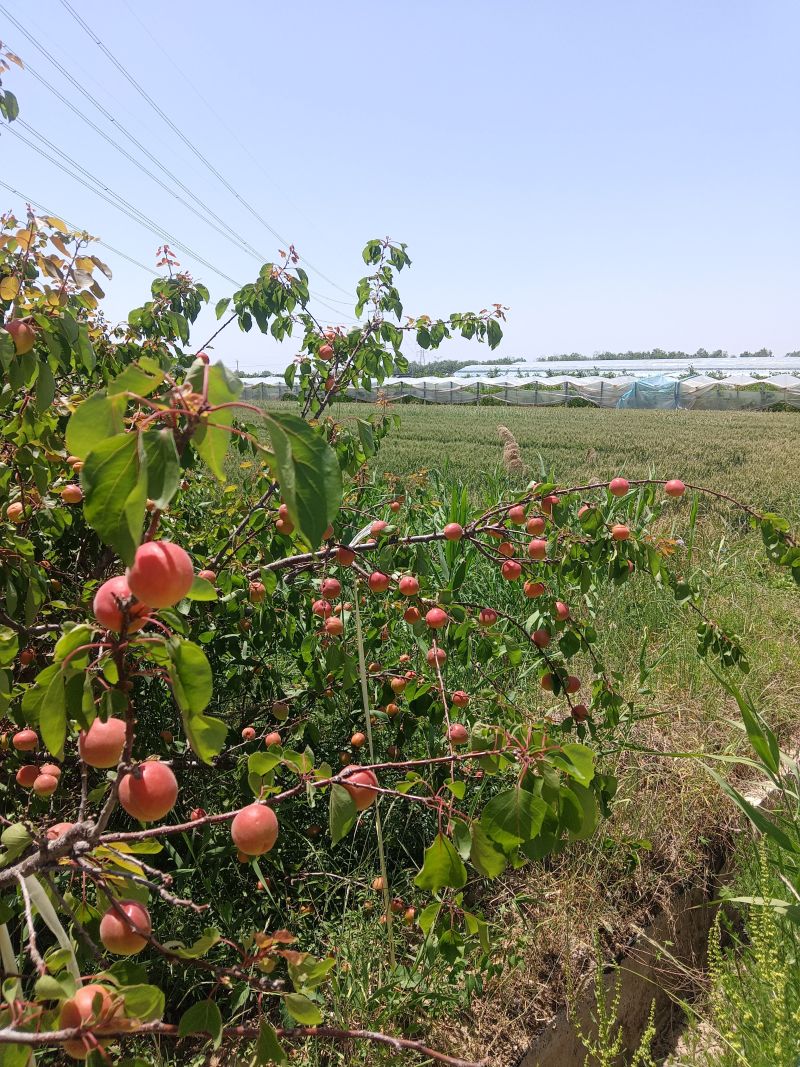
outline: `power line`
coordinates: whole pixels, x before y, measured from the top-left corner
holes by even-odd
[[[8,131],[61,170],[133,220],[151,231],[163,242],[168,242],[238,288],[242,284],[220,270],[172,234],[136,208],[83,168],[85,174],[96,184],[93,185],[78,173],[74,173],[52,156],[20,133],[18,128],[21,124],[50,147],[73,167],[81,169],[79,164],[22,120],[17,119],[15,123],[6,127]]]
[[[268,261],[269,257],[251,245],[194,192],[132,133],[55,58],[7,9],[4,5],[0,4],[0,9],[16,27],[59,72],[113,125],[144,155],[181,189],[205,212],[220,225],[216,225],[188,203],[92,121],[39,73],[26,64],[26,70],[30,73],[81,119],[161,187],[208,225],[246,252],[260,263]],[[313,292],[314,298],[337,315],[357,322],[351,315],[331,306],[326,300],[340,305],[346,303],[334,297]],[[352,307],[352,295],[346,306]]]
[[[5,128],[25,144],[75,180],[134,221],[153,232],[162,242],[166,239],[172,246],[198,261],[216,274],[236,287],[241,289],[242,283],[226,274],[154,220],[142,212],[76,161],[29,124],[23,120],[17,119],[14,125],[10,125]],[[72,167],[84,171],[84,176],[71,170],[18,131],[20,126],[27,130],[51,149]],[[315,300],[335,313],[338,319],[347,318],[355,322],[352,316],[344,314],[315,295]]]
[[[86,232],[83,228],[75,225],[58,212],[53,211],[0,179],[0,185],[14,195],[37,208],[41,212],[49,216],[57,217],[63,220],[71,229]],[[101,239],[93,238],[95,242],[154,276],[159,277],[158,272]]]
[[[198,205],[235,237],[244,248],[262,263],[269,260],[268,256],[254,248],[199,198],[136,137],[65,68],[1,3],[0,9],[17,28],[80,93],[141,152]],[[40,76],[34,73],[35,77],[51,88]]]
[[[26,71],[30,74],[51,92],[82,121],[85,123],[124,157],[181,204],[236,247],[261,262],[265,262],[265,257],[240,240],[228,226],[219,226],[208,218],[143,164],[79,109],[54,86],[29,65],[26,63]]]
[[[109,60],[176,135],[240,203],[278,240],[286,247],[291,243],[279,234],[231,184],[171,119],[106,46],[85,21],[75,10],[67,0],[60,0],[61,4]],[[308,267],[329,283],[346,295],[350,294],[306,259],[301,257]]]

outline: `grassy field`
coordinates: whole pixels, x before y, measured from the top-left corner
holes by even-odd
[[[343,906],[333,895],[314,915],[314,928],[335,938],[352,962],[349,970],[334,979],[332,990],[339,1014],[355,1023],[393,1028],[399,1021],[452,1053],[510,1067],[524,1051],[532,1034],[567,1003],[574,980],[593,962],[598,931],[606,958],[612,959],[629,938],[632,926],[646,922],[669,898],[675,887],[704,881],[737,837],[738,816],[696,760],[675,757],[676,752],[732,753],[745,751],[736,708],[697,655],[693,620],[642,574],[638,580],[605,592],[596,617],[604,659],[619,671],[624,694],[645,710],[623,750],[607,752],[604,769],[617,775],[621,784],[612,815],[592,838],[544,863],[505,873],[474,902],[490,923],[494,950],[506,966],[464,999],[436,968],[428,969],[409,951],[404,983],[388,973],[380,952],[358,950],[384,940],[375,915]],[[387,437],[373,466],[375,477],[400,481],[425,470],[446,498],[455,486],[467,484],[476,507],[499,496],[509,499],[545,469],[563,486],[616,475],[674,477],[727,492],[764,510],[776,510],[800,526],[800,484],[795,457],[800,453],[800,418],[794,414],[653,412],[552,409],[449,408],[400,405],[401,426]],[[753,663],[745,685],[782,738],[796,736],[800,679],[800,597],[788,576],[766,563],[759,536],[725,502],[702,505],[685,574],[702,588],[704,611],[739,633]],[[519,612],[518,594],[488,566],[470,578],[472,598]],[[298,1055],[302,1067],[411,1063],[390,1054],[321,1052],[311,1047]],[[368,884],[377,864],[373,842],[364,840],[357,855],[320,857],[319,869],[340,862],[342,875],[357,873]],[[390,856],[413,849],[415,828],[399,810],[391,809],[385,826]],[[507,426],[517,439],[527,471],[510,474],[503,468],[499,426]],[[689,497],[672,511],[670,537],[690,538]],[[375,409],[343,403],[332,412],[341,422],[363,417]],[[526,697],[534,712],[542,696],[536,686]]]
[[[487,475],[502,469],[497,426],[506,425],[516,437],[532,476],[538,476],[541,460],[561,483],[616,475],[645,476],[651,471],[662,477],[679,476],[686,481],[713,486],[757,503],[762,508],[784,511],[792,520],[800,517],[800,477],[794,457],[800,454],[800,416],[793,413],[664,412],[554,408],[527,409],[491,407],[467,408],[399,404],[391,409],[401,414],[402,426],[384,442],[376,469],[403,475],[422,468],[451,473],[477,491],[487,484]],[[341,404],[333,406],[337,418],[344,420],[375,410],[364,405]]]
[[[507,876],[485,906],[509,955],[518,960],[456,1022],[436,1027],[454,1052],[488,1055],[492,1063],[513,1064],[533,1030],[564,1004],[571,978],[591,960],[594,932],[600,930],[609,959],[625,938],[631,923],[644,921],[668,897],[672,886],[703,877],[729,846],[738,818],[697,763],[651,753],[678,751],[734,752],[741,747],[736,711],[696,655],[692,626],[669,599],[644,580],[609,595],[602,611],[605,655],[622,670],[651,715],[639,726],[638,741],[651,752],[636,757],[628,752],[614,765],[622,784],[614,817],[591,842],[538,869]],[[577,484],[614,475],[672,477],[718,489],[800,523],[800,478],[795,458],[800,452],[800,418],[793,414],[600,411],[589,409],[469,409],[404,405],[397,408],[403,424],[386,439],[375,465],[377,474],[404,477],[423,468],[447,484],[466,482],[477,503],[499,490],[523,487],[527,477],[505,473],[497,427],[504,424],[515,435],[530,478],[550,470],[561,485]],[[692,574],[703,584],[707,612],[738,629],[753,659],[747,687],[783,737],[796,736],[800,683],[800,597],[790,581],[765,564],[758,537],[725,504],[702,507]],[[340,404],[337,418],[363,417],[364,408]],[[670,533],[686,535],[688,503]],[[645,679],[639,675],[640,654],[654,667]]]

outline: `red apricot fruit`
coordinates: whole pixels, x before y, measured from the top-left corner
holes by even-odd
[[[106,949],[114,954],[126,956],[136,954],[144,948],[152,931],[151,919],[147,908],[139,902],[132,900],[119,900],[115,908],[112,904],[102,917],[99,930],[101,940]]]
[[[79,735],[78,744],[80,758],[88,765],[97,768],[109,768],[117,766],[122,755],[126,737],[126,725],[123,719],[111,717],[104,723],[99,718],[95,718],[87,731],[82,730]]]
[[[127,632],[132,633],[142,628],[152,607],[134,598],[126,577],[121,575],[109,579],[100,586],[94,596],[92,608],[97,621],[104,627],[115,632],[121,632],[124,626],[126,612],[128,617]]]
[[[149,760],[140,764],[132,771],[124,775],[119,786],[119,800],[126,812],[140,821],[149,822],[160,820],[173,808],[178,795],[178,783],[170,767],[159,760]]]
[[[350,775],[341,783],[351,796],[358,811],[363,811],[373,803],[378,795],[372,787],[378,787],[378,778],[370,768],[363,768]]]
[[[184,598],[189,591],[194,579],[194,569],[191,559],[185,550],[173,542],[161,540],[144,543],[137,549],[133,565],[125,572],[131,592],[142,602],[156,608],[171,607]]]
[[[273,809],[262,804],[252,803],[239,811],[231,823],[231,836],[238,849],[249,856],[263,855],[272,849],[277,839],[279,830],[278,821]]]
[[[34,751],[37,747],[39,743],[39,739],[37,733],[28,727],[15,733],[12,738],[12,745],[18,751]]]

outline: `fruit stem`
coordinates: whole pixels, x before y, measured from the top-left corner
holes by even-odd
[[[357,578],[354,600],[354,609],[362,699],[366,725],[366,730],[370,760],[371,764],[375,762],[367,676],[359,604],[361,592],[361,583]],[[380,796],[378,794],[375,805],[375,821],[380,867],[382,879],[385,916],[388,939],[389,959],[390,969],[395,970],[395,958],[392,923],[391,901],[385,855],[380,808]]]

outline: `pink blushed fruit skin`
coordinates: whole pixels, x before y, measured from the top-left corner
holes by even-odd
[[[526,517],[525,508],[521,505],[517,505],[511,508],[510,508],[507,514],[508,521],[516,525],[521,525],[525,523]]]
[[[199,571],[197,577],[205,580],[215,585],[217,578],[217,574],[212,570],[207,569]]]
[[[335,578],[327,578],[322,581],[321,589],[322,597],[325,599],[335,599],[341,594],[341,584],[339,580]]]
[[[524,583],[523,591],[525,596],[532,599],[540,596],[544,594],[546,590],[545,586],[542,582],[528,581]]]
[[[483,626],[490,626],[495,624],[498,617],[496,612],[490,608],[482,608],[479,613],[479,623]]]
[[[522,572],[522,568],[520,564],[513,560],[507,560],[502,564],[501,571],[502,577],[509,581],[513,581],[518,580]]]
[[[24,729],[14,734],[12,738],[12,745],[18,751],[33,751],[38,747],[39,741],[37,733],[31,729]]]
[[[248,856],[258,856],[269,852],[277,841],[279,830],[278,820],[273,809],[262,804],[252,803],[239,811],[231,823],[231,836],[238,850]]]
[[[58,778],[48,774],[40,774],[35,780],[32,787],[35,794],[40,797],[49,797],[55,792],[58,786]]]
[[[570,609],[563,601],[556,601],[555,608],[555,612],[556,618],[560,621],[567,621],[570,617]]]
[[[46,832],[46,836],[48,840],[55,840],[67,832],[74,824],[70,822],[59,822],[48,828]]]
[[[109,768],[117,766],[122,755],[126,736],[126,725],[123,719],[111,717],[104,723],[97,717],[91,724],[88,731],[80,731],[78,743],[80,757],[87,765],[97,768]]]
[[[679,479],[671,479],[665,483],[664,490],[667,496],[675,498],[678,498],[684,495],[686,488],[685,484]]]
[[[405,596],[413,596],[419,593],[420,586],[417,578],[412,575],[406,575],[400,578],[398,585],[399,592]]]
[[[463,529],[461,525],[457,523],[449,523],[444,527],[443,534],[444,539],[450,541],[455,541],[460,540],[463,536]]]
[[[3,329],[9,333],[12,337],[17,355],[24,355],[31,351],[35,344],[36,334],[34,328],[27,323],[19,319],[12,319],[4,324]]]
[[[341,565],[347,567],[351,567],[356,557],[356,552],[345,546],[339,546],[336,551],[337,562]]]
[[[449,727],[448,734],[448,738],[453,745],[463,745],[467,743],[469,736],[467,729],[462,723],[454,723]]]
[[[454,705],[459,708],[465,708],[469,702],[469,696],[464,690],[458,690],[453,693],[451,698]]]
[[[546,525],[546,520],[541,516],[534,516],[527,520],[526,528],[527,532],[532,535],[540,535],[545,531]]]
[[[545,648],[551,643],[551,634],[546,630],[541,628],[534,631],[531,637],[532,642],[539,648]]]
[[[354,772],[341,782],[343,786],[351,796],[358,811],[363,811],[374,802],[378,794],[368,786],[377,787],[379,783],[376,775],[371,769],[365,768]]]
[[[98,588],[93,600],[93,612],[98,622],[104,627],[117,633],[121,632],[124,624],[124,615],[120,605],[131,602],[127,609],[129,621],[128,632],[132,633],[142,628],[151,609],[149,605],[133,599],[133,595],[125,576],[120,575],[109,579]]]
[[[372,592],[384,592],[389,589],[390,581],[390,577],[382,572],[376,571],[369,575],[368,583],[369,587]]]
[[[630,489],[630,484],[625,478],[617,477],[610,481],[609,486],[609,490],[614,496],[621,497],[626,495]]]
[[[445,650],[440,648],[430,648],[426,654],[426,658],[429,665],[433,667],[438,662],[439,666],[443,665],[447,657]]]
[[[434,607],[427,612],[425,617],[427,625],[433,629],[441,629],[448,623],[448,615],[442,608]]]
[[[133,565],[128,570],[126,575],[131,592],[142,602],[154,608],[165,608],[173,606],[187,595],[194,579],[194,568],[188,553],[174,542],[164,541],[151,541],[141,545],[136,552]]]
[[[527,549],[527,553],[530,559],[535,560],[544,560],[547,556],[547,541],[535,537],[529,544]]]
[[[178,793],[178,784],[170,767],[161,761],[151,760],[143,763],[123,777],[119,786],[119,799],[122,806],[130,815],[144,822],[156,821],[164,817],[174,806]]]
[[[628,527],[622,524],[615,524],[611,530],[611,536],[614,541],[627,541],[630,537],[630,531]]]
[[[32,763],[21,767],[16,771],[15,779],[18,785],[25,789],[31,789],[38,778],[40,774],[40,768]]]
[[[63,1029],[72,1029],[86,1027],[87,1033],[96,1030],[102,1031],[103,1027],[112,1027],[119,1019],[121,1005],[115,1005],[112,995],[112,990],[97,983],[89,983],[76,991],[73,997],[63,1002],[59,1014],[59,1026]],[[82,1061],[87,1059],[91,1048],[105,1049],[105,1043],[92,1036],[63,1042],[61,1047],[71,1058]]]
[[[324,629],[329,636],[337,637],[342,635],[344,631],[344,624],[341,618],[337,616],[326,619],[324,625]]]
[[[112,906],[106,912],[100,922],[100,939],[108,951],[118,955],[135,955],[143,949],[152,930],[150,915],[146,907],[136,900],[118,901],[117,906],[124,914],[125,918]]]

